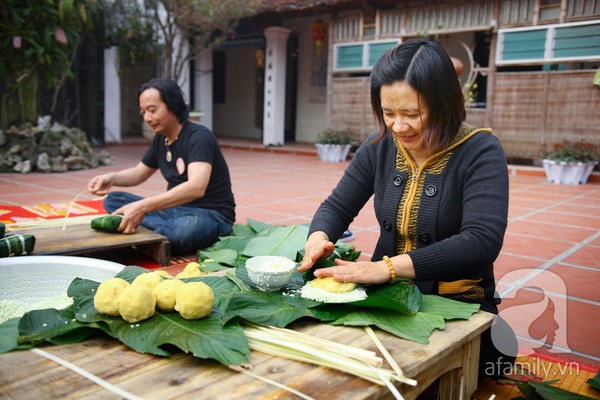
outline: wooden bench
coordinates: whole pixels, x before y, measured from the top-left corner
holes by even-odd
[[[43,351],[68,362],[118,389],[143,399],[199,398],[206,399],[299,399],[296,395],[252,377],[232,370],[212,360],[203,360],[181,352],[165,358],[135,352],[114,339],[102,336],[71,345],[42,347]],[[377,335],[407,376],[418,381],[418,386],[396,385],[406,400],[413,399],[439,377],[444,399],[469,399],[477,387],[480,334],[491,326],[495,315],[480,311],[467,320],[447,322],[445,330],[433,332],[427,345],[404,340],[376,329]],[[18,351],[0,355],[0,398],[111,398],[118,397],[113,389],[102,386],[43,356],[29,351]],[[393,398],[387,388],[339,371],[252,351],[252,372],[290,387],[315,399],[368,399]],[[378,350],[362,327],[331,326],[310,320],[302,320],[291,325],[290,328],[318,337],[373,351]]]
[[[32,234],[36,239],[33,255],[74,255],[91,256],[98,255],[100,259],[102,254],[117,249],[133,247],[149,255],[161,266],[168,266],[171,257],[170,244],[167,238],[140,225],[134,234],[107,233],[94,230],[89,223],[81,224],[66,225],[64,230],[60,227],[50,227],[21,229],[11,232],[11,234]]]

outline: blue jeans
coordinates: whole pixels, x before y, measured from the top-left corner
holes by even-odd
[[[233,224],[221,214],[214,210],[185,206],[179,206],[163,210],[147,213],[143,219],[141,225],[166,237],[171,245],[171,252],[175,254],[194,254],[200,249],[208,247],[216,242],[220,236],[226,236],[232,232]],[[103,202],[105,210],[110,213],[127,204],[143,199],[143,197],[124,192],[110,192]]]

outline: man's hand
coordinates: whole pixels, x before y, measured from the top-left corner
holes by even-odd
[[[126,205],[114,211],[112,214],[115,215],[121,214],[123,217],[118,229],[118,230],[124,234],[130,234],[134,233],[140,225],[144,217],[147,212],[144,204],[144,200],[140,200]]]
[[[92,194],[100,196],[103,196],[107,194],[109,190],[113,185],[113,178],[114,174],[111,173],[109,174],[98,175],[91,179],[87,186],[87,190]]]

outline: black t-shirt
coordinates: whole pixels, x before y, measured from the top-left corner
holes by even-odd
[[[186,204],[188,206],[216,210],[234,223],[235,219],[235,203],[228,166],[221,151],[219,144],[210,130],[205,126],[186,121],[176,141],[169,146],[172,158],[170,162],[166,160],[167,149],[163,135],[156,134],[150,147],[144,155],[142,161],[148,168],[159,169],[168,183],[167,191],[188,180],[187,167],[191,162],[207,162],[213,166],[205,196]]]

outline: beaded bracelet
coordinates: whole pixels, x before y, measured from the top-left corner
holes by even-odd
[[[386,263],[389,268],[390,272],[390,283],[394,283],[396,280],[396,275],[394,267],[389,257],[387,256],[383,256],[383,259]]]

